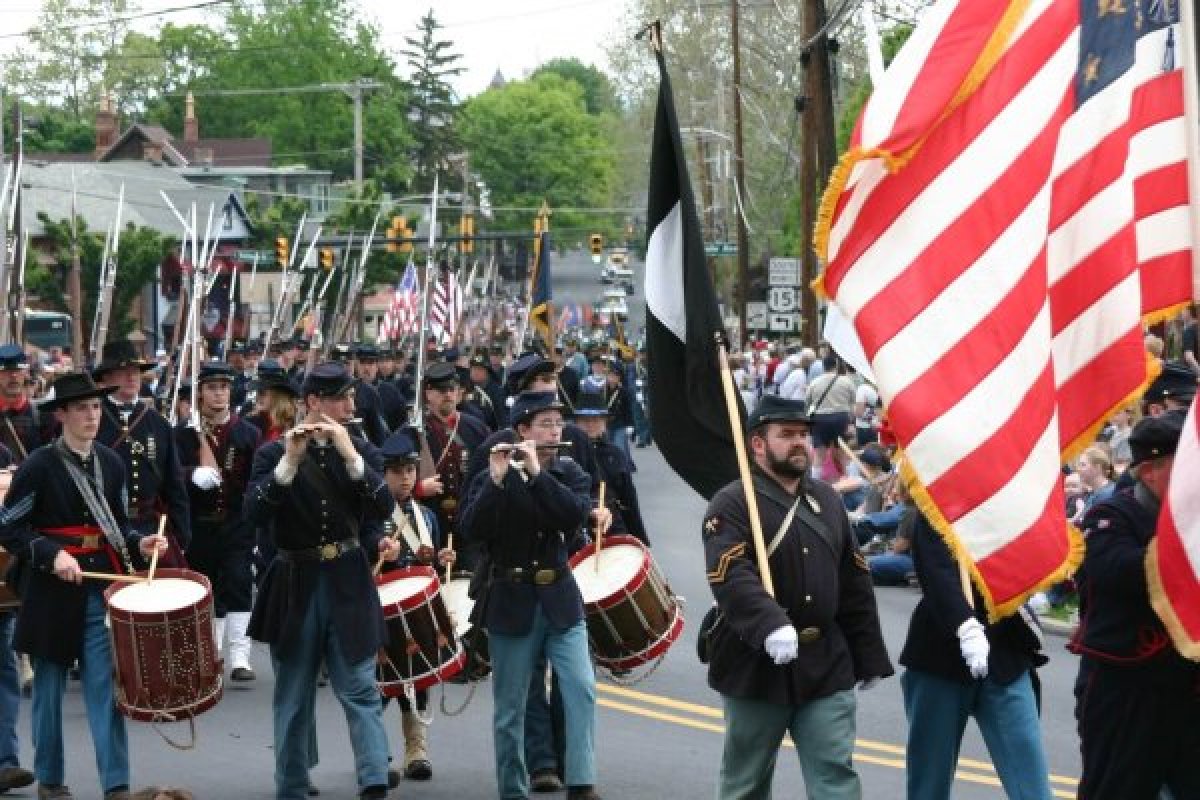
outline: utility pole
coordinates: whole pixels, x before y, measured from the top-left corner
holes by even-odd
[[[747,341],[747,306],[749,285],[748,236],[744,213],[745,184],[744,175],[742,109],[741,95],[740,44],[738,0],[731,0],[731,19],[733,91],[735,126],[735,211],[737,223],[737,309],[739,316],[739,345],[744,348]]]
[[[360,78],[352,84],[341,87],[352,97],[354,104],[354,177],[355,189],[357,196],[361,197],[363,190],[363,165],[364,155],[363,132],[363,91],[382,88],[383,84],[377,81]]]
[[[812,241],[820,193],[828,182],[836,160],[836,147],[828,38],[824,29],[827,23],[827,14],[824,0],[805,0],[805,41],[811,41],[811,45],[801,56],[806,75],[802,112],[804,116],[800,183],[802,226],[801,258],[802,276],[801,298],[804,342],[813,347],[820,337],[816,299],[810,287],[819,267]]]

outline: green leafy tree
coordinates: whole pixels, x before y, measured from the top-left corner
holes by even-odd
[[[146,285],[154,281],[160,264],[177,243],[153,229],[130,224],[121,234],[118,256],[118,276],[114,288],[109,330],[109,340],[132,333],[134,323],[130,315],[130,310]],[[55,309],[67,312],[66,279],[71,263],[71,224],[69,220],[52,221],[44,214],[39,214],[48,244],[46,250],[51,256],[49,264],[31,262],[26,274],[27,291]],[[103,255],[103,237],[88,231],[84,220],[77,219],[83,290],[82,319],[75,322],[84,325],[85,346],[96,311],[100,266]]]
[[[512,82],[476,96],[465,104],[460,119],[460,133],[471,154],[473,168],[481,173],[491,190],[492,203],[497,209],[496,228],[531,228],[533,212],[545,200],[555,212],[550,229],[561,231],[565,229],[589,230],[595,223],[595,217],[568,209],[601,207],[609,196],[615,169],[615,155],[610,143],[587,111],[582,86],[555,74],[545,74],[523,81]],[[522,211],[504,211],[516,207]]]
[[[407,48],[401,51],[412,71],[408,83],[410,99],[410,117],[414,142],[412,151],[415,168],[414,187],[423,190],[431,188],[435,174],[441,172],[447,156],[457,151],[459,144],[455,129],[456,106],[454,92],[448,80],[464,72],[464,67],[454,65],[462,56],[452,52],[453,43],[438,39],[439,26],[432,9],[419,22],[420,38],[406,38]]]
[[[615,89],[611,80],[600,70],[594,66],[587,65],[576,58],[559,58],[546,62],[537,68],[531,77],[536,78],[545,74],[556,74],[567,80],[575,82],[583,89],[585,106],[588,113],[595,116],[616,112],[619,108]]]

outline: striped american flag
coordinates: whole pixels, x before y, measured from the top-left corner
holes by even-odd
[[[449,342],[454,336],[463,309],[463,294],[455,272],[449,269],[443,269],[435,282],[430,299],[429,322],[431,334],[441,343]]]
[[[377,338],[379,343],[392,342],[402,336],[416,333],[419,325],[418,294],[415,265],[410,260],[400,282],[395,289],[391,303],[380,324]]]
[[[1143,320],[1167,315],[1193,296],[1183,79],[1175,56],[1180,27],[1147,0],[1018,0],[1007,2],[944,0],[931,8],[863,110],[848,156],[830,181],[816,238],[826,268],[821,287],[853,323],[877,377],[918,503],[970,568],[993,613],[1011,612],[1031,591],[1068,573],[1080,559],[1082,542],[1065,520],[1059,465],[1087,445],[1108,414],[1140,393],[1150,372],[1142,342]]]

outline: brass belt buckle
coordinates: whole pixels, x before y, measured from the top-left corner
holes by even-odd
[[[553,584],[557,576],[556,570],[552,569],[539,569],[534,574],[533,582],[537,585],[543,586]]]
[[[819,628],[810,626],[802,629],[798,632],[798,641],[802,644],[809,644],[818,640],[821,636],[821,632]]]
[[[322,545],[319,547],[320,559],[322,561],[328,561],[336,559],[340,553],[338,543],[328,543]]]
[[[85,549],[98,549],[100,546],[100,534],[87,534],[80,537],[81,547]]]

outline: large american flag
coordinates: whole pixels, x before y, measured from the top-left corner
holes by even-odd
[[[827,264],[821,286],[859,333],[905,453],[906,476],[921,507],[969,568],[995,616],[1010,612],[1034,590],[1069,573],[1081,558],[1082,541],[1065,519],[1060,464],[1086,446],[1109,413],[1139,395],[1151,371],[1142,344],[1142,321],[1171,314],[1192,295],[1191,222],[1189,218],[1183,83],[1178,57],[1179,26],[1170,24],[1175,4],[1148,0],[943,0],[931,8],[864,108],[849,154],[835,174],[823,205],[816,246]]]
[[[413,263],[410,259],[400,282],[394,290],[392,302],[380,324],[377,339],[379,343],[393,342],[402,336],[416,333],[419,326],[419,310],[416,271]]]
[[[429,322],[431,334],[441,343],[445,343],[453,339],[463,309],[463,294],[454,270],[443,269],[436,280],[430,298]]]

